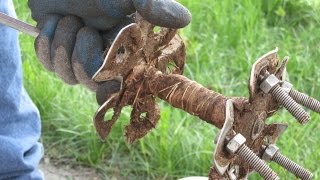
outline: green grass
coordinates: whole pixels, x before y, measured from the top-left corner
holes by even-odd
[[[207,175],[209,169],[212,164],[212,156],[214,148],[213,142],[218,129],[200,121],[196,118],[161,102],[161,120],[156,129],[143,139],[132,145],[126,144],[123,137],[123,126],[128,123],[129,109],[124,112],[108,139],[105,143],[100,142],[95,133],[92,123],[92,116],[98,107],[95,102],[94,94],[80,86],[71,87],[62,83],[57,77],[43,69],[36,59],[33,47],[33,39],[21,34],[22,53],[24,64],[25,86],[41,112],[43,129],[42,141],[46,149],[46,155],[61,163],[80,164],[96,168],[104,178],[119,177],[127,179],[171,179],[191,175]],[[259,57],[278,46],[280,57],[287,55],[291,57],[288,67],[289,78],[296,88],[315,97],[320,99],[320,59],[320,15],[319,4],[316,0],[312,1],[262,0],[226,0],[222,1],[214,0],[191,1],[184,0],[180,2],[188,7],[193,15],[192,23],[181,31],[187,45],[187,62],[185,75],[190,78],[225,95],[240,96],[248,96],[247,83],[252,63]],[[313,172],[316,180],[320,178],[320,170],[317,166],[320,162],[320,115],[313,113],[311,122],[304,126],[300,125],[284,110],[277,113],[270,121],[288,122],[290,127],[281,138],[278,144],[284,154]],[[32,23],[26,3],[14,0],[19,18]],[[294,179],[291,175],[278,166],[273,165],[274,170],[279,174],[282,179]],[[260,179],[255,175],[249,179]]]

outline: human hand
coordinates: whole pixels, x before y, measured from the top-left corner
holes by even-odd
[[[54,72],[68,84],[84,84],[92,90],[96,90],[98,85],[90,79],[99,68],[103,61],[103,53],[104,49],[108,48],[109,40],[116,36],[117,32],[124,26],[132,22],[128,16],[137,11],[147,20],[153,24],[171,28],[180,28],[185,26],[191,21],[191,16],[188,10],[173,0],[107,0],[103,1],[97,0],[29,0],[28,4],[32,12],[32,16],[37,22],[37,26],[41,31],[35,42],[35,48],[39,59],[46,68]]]

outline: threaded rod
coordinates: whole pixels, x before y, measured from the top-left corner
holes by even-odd
[[[294,89],[291,89],[289,93],[290,96],[298,103],[318,113],[320,113],[320,102],[317,100],[309,96]]]
[[[275,172],[262,160],[247,146],[245,144],[241,146],[237,152],[238,155],[242,158],[256,171],[265,179],[268,180],[279,180],[279,178]]]
[[[279,150],[273,157],[272,160],[273,161],[277,163],[292,173],[299,178],[303,180],[311,180],[313,176],[313,174],[307,170],[291,160],[281,154]]]
[[[281,88],[279,84],[278,84],[270,91],[273,96],[274,96],[276,100],[286,108],[299,122],[299,123],[303,124],[307,123],[310,119],[310,117],[308,113],[294,100],[290,97],[288,93],[287,93]]]

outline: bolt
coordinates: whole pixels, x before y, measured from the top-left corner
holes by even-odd
[[[272,144],[266,148],[266,149],[262,157],[265,160],[270,160],[275,162],[286,169],[292,173],[297,177],[303,180],[308,180],[312,179],[313,174],[304,168],[294,162],[288,158],[281,154],[281,153],[276,145]]]
[[[261,83],[260,88],[261,88],[263,92],[268,93],[270,92],[276,100],[288,110],[299,122],[299,123],[303,124],[307,123],[310,119],[309,115],[297,102],[292,99],[289,95],[279,84],[280,81],[275,75],[271,74]]]
[[[299,123],[303,124],[307,123],[310,119],[310,117],[308,113],[295,101],[281,88],[279,84],[278,84],[270,91],[273,96],[274,96],[276,100],[286,108],[299,122]]]
[[[237,134],[234,138],[231,139],[227,145],[227,149],[229,153],[234,154],[236,154],[246,161],[251,167],[261,175],[264,179],[271,180],[279,180],[279,178],[275,172],[262,160],[247,146],[244,144],[246,140],[241,134]]]
[[[318,113],[320,113],[320,102],[317,100],[309,96],[294,89],[292,84],[286,81],[284,81],[281,85],[282,88],[285,89],[286,92],[298,103]]]
[[[290,89],[292,90],[289,93],[289,94],[294,100],[300,104],[301,104],[306,107],[318,113],[320,113],[320,102],[317,100],[309,96],[294,89]]]

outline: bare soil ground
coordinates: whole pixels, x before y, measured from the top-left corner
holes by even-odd
[[[39,169],[44,173],[45,179],[50,180],[97,180],[101,179],[94,169],[92,169],[85,167],[77,166],[79,167],[71,167],[67,165],[62,165],[56,166],[49,163],[44,163],[44,162],[40,164]]]

